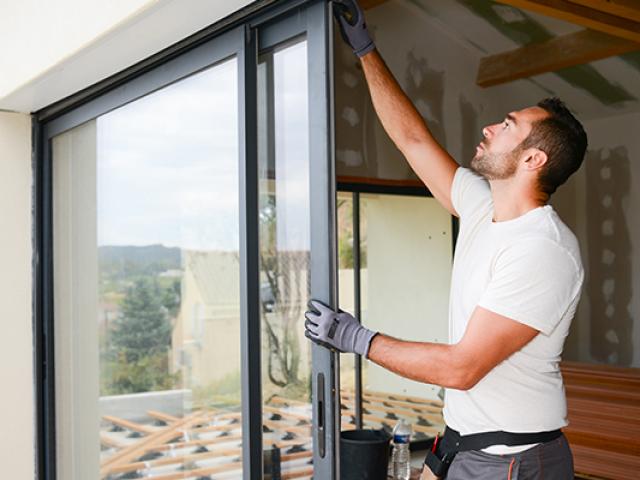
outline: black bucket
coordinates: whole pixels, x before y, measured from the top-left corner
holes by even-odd
[[[340,480],[386,480],[388,466],[391,435],[383,430],[359,429],[361,430],[350,430],[341,432],[340,445]]]

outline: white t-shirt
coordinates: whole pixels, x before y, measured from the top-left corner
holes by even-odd
[[[549,205],[536,208],[515,219],[499,222],[493,222],[493,202],[489,185],[485,179],[468,169],[460,167],[456,172],[451,191],[452,204],[460,217],[460,227],[453,266],[449,312],[449,335],[451,344],[461,340],[474,309],[479,306],[532,327],[541,332],[531,342],[498,365],[468,391],[447,389],[444,412],[445,423],[463,435],[488,431],[531,432],[549,431],[567,426],[565,393],[559,363],[565,339],[579,299],[584,276],[577,239]],[[485,450],[490,453],[512,453],[529,447],[492,446]]]

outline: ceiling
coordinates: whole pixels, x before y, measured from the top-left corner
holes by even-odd
[[[485,0],[393,0],[412,4],[433,22],[437,22],[471,52],[480,59],[516,49],[527,45],[543,43],[560,36],[564,36],[585,30],[584,26],[503,4]],[[595,118],[640,111],[640,50],[631,52],[545,73],[514,81],[519,82],[532,82],[551,95],[556,95],[562,98],[584,117]],[[559,54],[550,51],[550,56]]]

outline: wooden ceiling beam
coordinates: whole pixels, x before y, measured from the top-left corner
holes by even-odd
[[[538,44],[532,44],[510,51],[481,58],[476,82],[479,86],[486,87],[506,83],[511,81],[586,63],[631,51],[640,50],[640,44],[592,30],[583,30],[572,34],[560,36]]]
[[[386,2],[387,0],[360,0],[359,3],[362,8],[366,10],[374,7]]]
[[[640,22],[625,18],[592,8],[567,0],[495,0],[500,3],[509,5],[584,26],[592,29],[640,43]]]
[[[579,4],[590,8],[611,14],[619,17],[631,19],[637,22],[640,22],[640,2],[637,0],[568,0],[574,3]]]

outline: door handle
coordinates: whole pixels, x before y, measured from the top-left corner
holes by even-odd
[[[325,417],[325,378],[323,373],[318,373],[316,384],[317,402],[316,406],[317,410],[317,432],[316,443],[318,447],[318,451],[321,458],[325,458],[325,444],[326,440]]]

